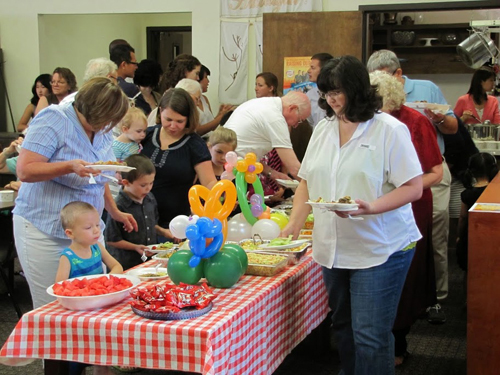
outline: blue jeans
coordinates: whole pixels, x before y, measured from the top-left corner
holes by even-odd
[[[341,375],[390,375],[395,373],[394,358],[394,340],[392,329],[395,318],[400,297],[407,273],[413,257],[414,249],[405,251],[399,251],[390,256],[384,264],[366,269],[340,269],[323,267],[323,277],[329,297],[329,305],[332,311],[332,324],[339,353],[342,368]]]

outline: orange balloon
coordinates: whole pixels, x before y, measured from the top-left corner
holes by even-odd
[[[233,210],[234,206],[236,202],[236,190],[235,186],[231,181],[227,180],[221,180],[214,185],[207,200],[205,204],[205,213],[209,217],[213,219],[215,217],[222,221],[228,217]],[[225,197],[223,205],[221,205],[220,200],[221,196],[225,193]]]
[[[262,213],[258,218],[259,220],[264,219],[270,219],[270,213],[266,211]]]
[[[202,185],[195,185],[190,188],[188,194],[188,198],[192,212],[200,217],[205,216],[205,209],[200,199],[202,199],[206,202],[208,200],[210,193],[209,189]]]
[[[242,172],[246,172],[248,167],[248,165],[246,161],[244,160],[239,160],[236,165],[236,167],[237,171]]]
[[[258,176],[254,173],[247,172],[245,175],[245,181],[250,184],[253,184],[255,181],[257,177]]]
[[[263,165],[261,163],[257,162],[256,164],[255,162],[255,166],[256,168],[254,173],[258,174],[262,173],[263,169]]]
[[[257,160],[256,154],[251,152],[246,154],[244,159],[247,163],[248,165],[255,164]]]

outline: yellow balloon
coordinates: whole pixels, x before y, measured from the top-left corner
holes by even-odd
[[[245,172],[247,171],[248,165],[246,161],[244,160],[239,160],[236,165],[236,169],[240,172]]]
[[[250,152],[245,155],[245,161],[246,161],[248,165],[255,164],[257,160],[256,154]]]
[[[252,184],[256,181],[257,175],[254,173],[247,172],[245,175],[245,180],[248,184]]]
[[[270,215],[270,219],[278,224],[281,230],[282,229],[288,224],[289,220],[288,218],[281,214],[273,213]]]
[[[254,173],[258,174],[262,173],[263,169],[263,165],[261,163],[257,162],[256,164],[255,162],[255,168],[256,168]]]

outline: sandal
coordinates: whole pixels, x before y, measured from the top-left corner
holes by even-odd
[[[140,370],[140,368],[125,366],[112,366],[112,368],[120,372],[128,373],[132,373],[139,372]]]
[[[407,351],[406,351],[400,356],[395,356],[395,367],[399,367],[403,365],[406,361],[410,355],[411,354]]]

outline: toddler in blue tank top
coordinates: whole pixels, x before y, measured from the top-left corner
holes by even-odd
[[[111,256],[102,244],[98,242],[101,235],[100,222],[100,217],[96,209],[91,205],[85,202],[77,201],[66,204],[61,211],[61,222],[66,234],[72,241],[71,245],[63,250],[61,256],[58,269],[56,276],[56,283],[71,278],[102,274],[103,273],[103,263],[110,269],[110,273],[118,274],[123,273],[123,269],[119,262]],[[69,375],[81,374],[84,368],[88,366],[82,363],[70,362],[69,367]],[[103,375],[110,375],[114,373],[107,366],[94,366],[94,374]]]

